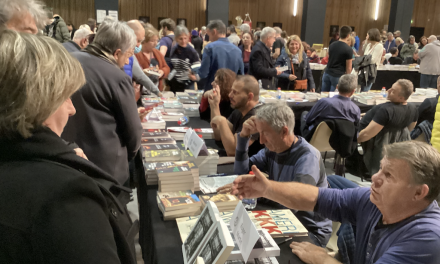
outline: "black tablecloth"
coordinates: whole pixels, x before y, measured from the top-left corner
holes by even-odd
[[[410,80],[413,84],[415,88],[420,86],[420,73],[416,71],[386,71],[378,70],[376,80],[371,89],[372,90],[381,90],[383,86],[388,89],[399,79],[406,79]],[[312,74],[317,88],[321,86],[321,76],[322,70],[312,70]]]
[[[156,198],[157,186],[146,186],[144,201],[148,210],[148,214],[143,216],[146,216],[147,226],[142,235],[145,238],[143,246],[141,243],[145,263],[160,264],[179,263],[183,263],[182,247],[182,243],[178,229],[177,224],[175,220],[163,221],[162,217],[156,202]],[[279,245],[281,253],[277,258],[280,263],[287,263],[296,264],[303,263],[300,259],[291,252],[290,243],[288,242]],[[311,243],[310,237],[296,237],[292,239],[292,241],[301,242],[306,241]],[[262,205],[257,205],[256,210],[267,210],[272,208]],[[284,238],[278,238],[274,240],[278,243],[284,240]]]

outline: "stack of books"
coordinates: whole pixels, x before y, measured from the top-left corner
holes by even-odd
[[[161,111],[162,119],[166,121],[170,121],[175,122],[179,120],[180,118],[184,116],[184,114],[182,113],[177,113]]]
[[[167,144],[176,144],[176,142],[173,138],[169,137],[160,137],[156,138],[142,138],[141,143],[143,145],[150,145]]]
[[[183,105],[184,109],[184,114],[189,117],[200,117],[200,114],[199,109],[200,105],[198,104],[185,104]]]
[[[145,161],[144,166],[146,173],[146,179],[147,185],[159,185],[159,191],[163,192],[172,191],[184,190],[189,189],[196,191],[200,191],[199,176],[199,170],[197,166],[194,162],[182,161],[171,161],[167,162],[148,163]]]
[[[160,144],[156,145],[147,145],[142,146],[143,156],[144,161],[148,162],[171,161],[179,161],[181,158],[181,152],[177,145],[175,144]]]
[[[185,151],[185,148],[183,144],[177,144],[178,146],[181,150],[181,156],[182,154],[181,160],[188,161],[192,161],[198,166],[200,175],[212,175],[217,173],[217,168],[219,161],[219,157],[218,153],[214,150],[209,148],[207,153],[200,153],[198,157],[196,159],[189,149]]]
[[[167,130],[171,137],[175,139],[176,140],[183,140],[186,132],[188,131],[189,127],[168,127]],[[203,137],[203,139],[214,139],[214,132],[212,128],[196,128],[192,130]]]
[[[175,219],[179,217],[195,215],[200,214],[201,210],[201,204],[198,198],[190,189],[186,191],[168,192],[157,192],[157,201],[159,209],[162,213],[165,221]]]
[[[182,104],[179,102],[166,102],[168,103],[164,103],[163,108],[164,106],[164,111],[168,113],[184,113],[184,111],[183,104]]]
[[[260,101],[264,103],[271,103],[278,102],[278,100],[274,97],[268,94],[263,94],[265,95],[260,95]]]
[[[155,120],[145,120],[145,119],[141,122],[143,129],[164,129],[166,128],[166,124],[165,120],[161,119]]]
[[[162,92],[162,98],[167,99],[167,98],[171,98],[175,97],[175,94],[173,92],[169,91],[166,91]]]
[[[234,211],[237,205],[240,201],[235,195],[227,194],[205,194],[199,196],[203,209],[206,205],[207,201],[210,201],[215,203],[217,207],[220,212],[229,211]]]

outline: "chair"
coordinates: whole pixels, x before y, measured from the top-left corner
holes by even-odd
[[[326,157],[327,151],[335,150],[330,146],[329,141],[330,137],[332,133],[332,131],[325,122],[321,122],[316,129],[310,141],[310,144],[315,147],[318,151],[323,152],[325,152],[324,159],[324,163]]]

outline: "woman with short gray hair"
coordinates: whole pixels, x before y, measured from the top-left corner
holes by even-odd
[[[45,25],[48,18],[47,13],[44,9],[44,5],[40,1],[30,0],[0,0],[0,28],[4,27],[15,30],[21,32],[25,32],[33,34],[38,34],[38,29],[42,29]]]
[[[180,25],[174,30],[176,43],[171,49],[170,57],[171,61],[170,70],[176,74],[170,74],[170,76],[173,76],[170,81],[170,90],[174,92],[182,92],[186,89],[194,89],[194,82],[199,80],[197,72],[200,67],[200,60],[196,50],[190,45],[188,45],[189,39],[189,30],[184,26]]]
[[[0,236],[3,241],[9,241],[0,247],[0,258],[2,263],[136,263],[135,258],[131,253],[129,242],[123,235],[117,236],[113,234],[127,234],[131,224],[125,205],[121,207],[112,207],[118,219],[112,219],[105,194],[100,190],[101,186],[98,182],[123,190],[112,177],[84,158],[77,155],[73,147],[61,139],[61,135],[68,120],[76,111],[70,97],[84,85],[86,80],[80,63],[67,52],[60,43],[51,38],[8,30],[2,30],[0,36],[0,66],[3,70],[0,74],[0,190]]]

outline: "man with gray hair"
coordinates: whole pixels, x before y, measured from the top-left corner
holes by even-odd
[[[62,44],[69,53],[75,52],[85,48],[87,47],[89,43],[88,36],[90,35],[90,31],[87,29],[83,28],[76,31],[74,35],[72,40],[67,42],[63,43]]]
[[[226,25],[220,20],[211,20],[207,26],[207,33],[211,42],[205,46],[201,66],[199,70],[199,77],[202,79],[206,79],[204,90],[205,92],[212,89],[212,83],[215,79],[215,75],[218,69],[225,68],[232,70],[235,74],[244,75],[244,67],[241,50],[226,38]]]
[[[247,120],[243,125],[243,129],[237,135],[236,157],[234,167],[234,174],[248,174],[254,165],[260,170],[267,172],[269,175],[269,179],[279,182],[299,182],[325,189],[328,187],[327,178],[324,165],[319,151],[307,142],[304,138],[294,135],[295,117],[291,108],[284,103],[270,103],[262,106],[257,110],[255,115]],[[295,214],[308,230],[310,239],[318,246],[325,247],[331,235],[332,229],[330,221],[310,211],[294,211]],[[260,143],[266,147],[250,158],[248,154],[248,148],[250,136],[258,132],[260,136]]]
[[[40,1],[30,0],[0,0],[0,28],[4,27],[20,32],[25,32],[33,34],[37,34],[39,29],[43,28],[46,24],[47,17],[47,13],[44,9],[44,5]]]
[[[423,49],[419,51],[420,65],[420,71],[421,75],[420,80],[420,88],[435,88],[437,79],[440,75],[440,41],[433,35],[428,38],[428,43]]]
[[[380,171],[372,177],[372,185],[368,188],[351,188],[343,190],[317,187],[295,182],[281,183],[265,178],[258,168],[253,168],[254,176],[239,176],[232,184],[232,194],[237,195],[240,199],[262,197],[278,202],[289,208],[297,210],[312,211],[337,222],[348,223],[356,227],[355,248],[353,257],[349,262],[358,264],[377,263],[414,263],[435,264],[439,263],[440,255],[440,209],[436,200],[440,193],[440,154],[431,146],[425,143],[411,141],[386,145],[383,149],[383,157]],[[292,242],[290,246],[293,253],[306,263],[315,264],[341,264],[333,257],[328,255],[326,250],[305,242],[301,243]]]
[[[330,119],[341,119],[353,122],[357,126],[360,120],[360,109],[356,104],[351,101],[351,97],[354,93],[357,87],[357,76],[350,74],[346,74],[341,76],[336,87],[340,93],[330,98],[323,98],[316,103],[309,112],[306,111],[302,113],[301,120],[301,133],[304,138],[309,141],[312,137],[318,125],[325,120]]]
[[[276,39],[276,32],[273,28],[269,27],[265,27],[262,31],[260,37],[260,41],[256,42],[251,52],[249,62],[249,74],[253,76],[258,80],[261,80],[263,89],[276,90],[275,77],[283,73],[283,72],[279,70],[274,67],[274,63],[271,57],[271,49]]]
[[[71,54],[81,63],[86,79],[86,85],[76,92],[71,98],[77,112],[75,116],[70,117],[62,135],[65,140],[76,143],[83,149],[89,160],[114,177],[119,183],[124,184],[129,177],[128,163],[136,154],[140,146],[142,129],[136,105],[132,80],[121,68],[128,62],[136,45],[136,37],[132,29],[124,23],[118,22],[104,22],[100,26],[93,43],[88,45],[83,52],[75,52]]]

